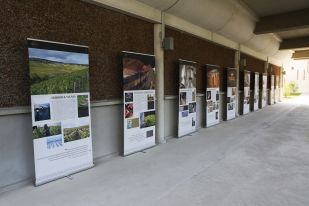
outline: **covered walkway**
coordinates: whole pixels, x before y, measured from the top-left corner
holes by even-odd
[[[309,202],[309,96],[301,96],[301,97],[271,106],[264,109],[208,129],[202,129],[190,136],[180,139],[170,139],[168,143],[148,150],[144,153],[135,154],[125,158],[121,157],[112,158],[107,161],[102,160],[92,169],[72,176],[71,179],[67,178],[38,187],[28,185],[13,191],[0,194],[0,205],[47,206],[57,205],[76,206],[106,205],[110,206],[119,205],[157,205],[164,206],[179,205],[190,206],[194,205],[227,206],[237,205],[308,206]]]

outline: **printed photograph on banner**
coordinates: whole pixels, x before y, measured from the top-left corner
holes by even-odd
[[[147,110],[153,110],[155,107],[155,99],[154,94],[147,94]]]
[[[43,97],[34,96],[36,97],[32,97],[33,112],[32,110],[32,112],[34,116],[34,118],[33,118],[35,122],[51,120],[51,101],[50,97],[46,96],[41,96]]]
[[[196,103],[195,102],[193,103],[189,103],[189,113],[195,113],[196,111]]]
[[[206,95],[207,98],[205,99],[210,100],[211,98],[211,91],[207,91],[206,93],[207,97]]]
[[[219,69],[216,68],[212,69],[209,68],[207,71],[207,88],[219,88],[220,86],[220,82]]]
[[[63,129],[64,137],[64,143],[74,141],[90,137],[90,129],[89,124],[85,124],[85,125],[76,126],[72,127],[67,127]]]
[[[57,135],[59,136],[54,136],[49,138],[48,137],[46,141],[47,147],[47,149],[51,149],[61,147],[63,146],[63,139],[62,135]]]
[[[34,139],[37,139],[45,137],[53,136],[62,134],[61,123],[59,122],[55,122],[57,123],[53,123],[39,124],[35,126],[33,126],[32,130],[32,134]]]
[[[150,111],[146,112],[140,113],[140,128],[144,128],[148,127],[155,126],[156,122],[156,120],[155,111]]]
[[[236,87],[237,79],[236,81],[237,76],[236,69],[227,69],[227,86],[230,87]]]
[[[133,102],[133,92],[127,92],[129,93],[125,93],[125,100],[126,104],[128,102]]]
[[[189,109],[188,105],[183,105],[185,106],[180,106],[179,110],[180,112],[183,111],[187,111]]]
[[[142,55],[127,53],[123,53],[123,61],[122,59],[123,67],[123,87],[124,91],[135,90],[154,90],[155,88],[155,60],[153,56]]]
[[[31,95],[49,94],[72,93],[80,93],[89,91],[89,71],[88,54],[52,50],[32,48],[28,48],[29,56],[29,64],[31,87]]]
[[[233,87],[232,90],[232,96],[235,96],[236,94],[236,87]]]
[[[134,108],[133,103],[127,103],[129,104],[125,104],[125,113],[124,111],[125,115],[125,118],[129,118],[133,116],[133,110]]]
[[[250,72],[245,71],[244,74],[244,87],[250,87]]]
[[[132,119],[127,119],[127,129],[136,128],[140,127],[139,126],[139,118],[130,118]]]
[[[181,105],[185,105],[187,101],[187,93],[185,92],[180,92],[179,100],[179,104]]]
[[[188,111],[184,111],[182,112],[181,113],[181,114],[183,118],[188,116],[189,112]]]
[[[179,79],[179,87],[180,89],[189,88],[196,88],[196,67],[190,64],[185,64],[181,62],[180,61]]]
[[[79,118],[84,117],[90,116],[89,115],[89,103],[88,105],[89,100],[89,96],[87,95],[77,95],[78,109],[78,116]]]
[[[194,89],[192,92],[192,101],[195,102],[196,100],[196,91]]]

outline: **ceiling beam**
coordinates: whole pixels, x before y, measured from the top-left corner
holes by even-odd
[[[303,37],[288,39],[284,39],[281,43],[279,49],[280,50],[287,50],[294,49],[309,48],[309,36],[305,37]]]
[[[261,17],[259,21],[256,23],[256,27],[255,28],[254,33],[258,35],[259,34],[273,33],[292,30],[297,29],[309,27],[309,8],[305,9],[304,9],[296,11],[273,15]]]
[[[305,59],[309,59],[309,50],[298,50],[300,51],[295,51],[292,56],[293,59],[298,60]]]

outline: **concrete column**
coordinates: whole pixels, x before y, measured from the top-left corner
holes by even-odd
[[[164,137],[164,84],[164,51],[162,47],[162,35],[164,28],[161,24],[154,24],[154,51],[156,62],[155,60],[156,66],[156,143],[159,144],[165,143],[166,141]]]
[[[240,46],[239,44],[238,49],[235,53],[234,63],[234,67],[235,67],[237,72],[237,76],[236,93],[237,94],[236,101],[236,106],[237,104],[236,111],[236,117],[240,116],[239,115],[239,102],[240,104],[239,97],[239,78],[240,62]]]

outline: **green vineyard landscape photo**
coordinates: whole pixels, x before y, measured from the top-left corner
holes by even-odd
[[[73,141],[90,137],[90,132],[89,125],[85,125],[85,126],[76,127],[72,128],[68,128],[64,129],[64,142],[68,142]]]
[[[84,65],[72,64],[61,63],[50,61],[38,59],[30,59],[30,69],[31,87],[31,91],[32,95],[47,94],[66,93],[70,93],[89,92],[88,66]]]

